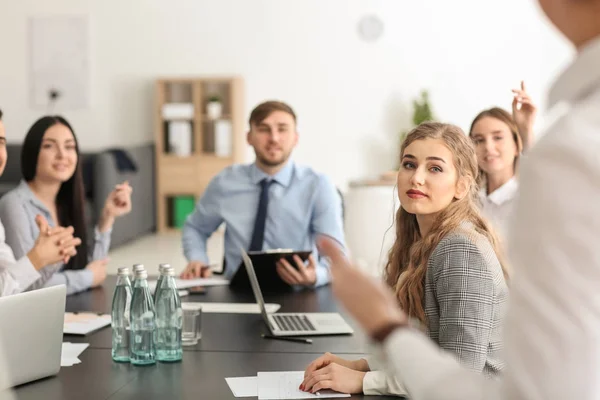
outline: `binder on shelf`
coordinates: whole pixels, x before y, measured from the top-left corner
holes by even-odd
[[[192,155],[192,126],[191,122],[185,121],[170,121],[168,124],[168,144],[169,152],[181,157],[186,157]]]
[[[215,155],[219,157],[231,157],[232,153],[232,126],[231,121],[222,119],[215,121],[214,129],[215,143],[214,147]]]
[[[162,106],[162,117],[167,120],[172,119],[193,119],[194,115],[194,105],[191,103],[167,103]]]

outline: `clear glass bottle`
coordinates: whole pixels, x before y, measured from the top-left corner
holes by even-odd
[[[167,268],[171,268],[170,264],[162,263],[164,264],[159,264],[158,272],[159,270],[159,275],[154,292],[154,301],[156,301],[157,293],[158,293],[158,289],[160,286],[164,276],[164,272]]]
[[[138,269],[135,273],[135,278],[131,306],[131,325],[130,348],[130,360],[133,365],[146,365],[155,363],[155,350],[154,346],[155,322],[155,311],[154,306],[147,281],[147,272],[143,269]]]
[[[125,267],[119,267],[116,287],[113,295],[111,316],[112,338],[112,349],[111,353],[113,361],[122,362],[130,362],[130,349],[129,345],[130,333],[130,311],[132,296],[132,289],[129,277],[129,268]]]
[[[180,299],[174,278],[175,274],[173,268],[168,267],[163,269],[163,278],[159,287],[157,285],[155,306],[156,312],[156,328],[155,339],[156,357],[158,361],[167,362],[176,362],[182,360],[182,332],[183,314]]]
[[[133,278],[132,286],[136,285],[135,284],[136,274],[138,271],[145,270],[145,268],[143,264],[134,264],[132,268]]]

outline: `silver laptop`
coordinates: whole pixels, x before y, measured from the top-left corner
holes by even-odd
[[[0,378],[0,389],[14,386],[57,374],[60,368],[66,296],[66,289],[65,285],[62,285],[4,297],[0,297],[0,347],[2,376]]]
[[[342,317],[339,313],[266,313],[265,304],[252,262],[247,253],[242,248],[242,256],[255,297],[261,311],[262,316],[270,332],[274,336],[292,336],[325,335],[352,334],[353,330]]]

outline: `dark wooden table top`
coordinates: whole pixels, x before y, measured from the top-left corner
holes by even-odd
[[[303,370],[313,359],[315,355],[307,354],[228,352],[185,352],[182,363],[167,364],[159,363],[152,366],[136,367],[129,364],[113,363],[108,349],[88,349],[80,357],[82,363],[68,368],[62,368],[58,376],[21,386],[15,390],[15,399],[22,400],[114,400],[145,399],[149,400],[178,399],[235,399],[225,380],[226,377],[256,376],[257,372]],[[352,398],[370,398],[370,396],[357,395]],[[380,400],[393,398],[377,396]]]
[[[111,330],[106,328],[84,337],[65,335],[64,341],[90,343],[90,347],[80,355],[81,364],[61,369],[57,376],[20,386],[14,390],[14,399],[70,400],[137,399],[234,399],[224,377],[254,376],[260,371],[284,371],[303,370],[312,360],[328,350],[347,358],[358,358],[368,352],[368,341],[350,318],[344,316],[355,329],[354,335],[314,337],[314,344],[308,344],[262,339],[260,334],[268,332],[259,314],[215,314],[203,313],[202,318],[202,338],[197,346],[185,349],[182,363],[168,364],[158,363],[154,366],[140,367],[113,362],[110,355],[111,341]],[[265,302],[281,304],[280,312],[341,312],[333,298],[330,288],[326,286],[318,289],[280,294],[265,295]],[[67,311],[79,311],[110,312],[113,291],[116,279],[111,275],[103,287],[67,297]],[[208,288],[206,294],[187,297],[183,301],[218,302],[256,302],[251,293],[234,292],[225,286]],[[353,398],[365,398],[370,396],[353,396]]]
[[[349,317],[345,316],[346,320],[355,330],[354,335],[324,336],[313,337],[313,344],[297,343],[263,339],[260,334],[268,332],[260,314],[223,314],[203,313],[201,321],[202,327],[202,340],[192,349],[200,351],[278,352],[319,353],[327,352],[364,354],[369,352],[368,341],[360,329]],[[265,294],[265,302],[281,304],[280,312],[343,312],[335,302],[329,285],[318,289],[276,294]],[[102,288],[67,297],[67,311],[89,311],[110,313],[115,277],[111,276]],[[255,303],[254,296],[250,293],[232,291],[226,286],[207,287],[206,294],[183,297],[181,301],[245,303]],[[90,343],[91,348],[111,348],[111,329],[104,329],[86,337],[72,336],[65,336],[65,341]]]

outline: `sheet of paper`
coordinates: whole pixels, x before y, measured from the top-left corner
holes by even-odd
[[[258,304],[254,303],[216,303],[194,302],[185,302],[186,306],[190,308],[199,307],[203,313],[230,313],[253,314],[259,314],[260,310]],[[279,310],[281,306],[279,304],[271,303],[267,303],[265,306],[267,313],[274,313]]]
[[[65,334],[84,335],[109,325],[111,324],[111,316],[106,314],[100,315],[93,313],[65,313],[63,333]]]
[[[285,372],[258,372],[258,400],[300,399],[321,398],[335,398],[350,397],[350,394],[344,394],[328,390],[324,390],[314,394],[301,391],[299,387],[304,379],[304,371],[289,371]]]
[[[247,377],[225,378],[228,385],[235,397],[258,397],[258,379],[256,375],[252,377]]]
[[[69,358],[62,359],[61,357],[61,367],[70,367],[77,364],[81,363],[81,362],[78,358],[72,359],[67,359]]]
[[[65,342],[62,344],[61,359],[61,367],[68,367],[77,364],[81,363],[78,357],[89,345],[88,343],[75,343]]]
[[[212,278],[202,278],[185,280],[177,278],[175,280],[176,285],[178,289],[185,289],[198,286],[220,286],[229,285],[229,281],[221,277],[214,277]],[[157,282],[156,280],[149,280],[148,285],[151,292],[154,292]]]
[[[63,342],[62,347],[62,351],[61,355],[67,356],[70,357],[77,357],[90,345],[87,343],[77,343]]]

